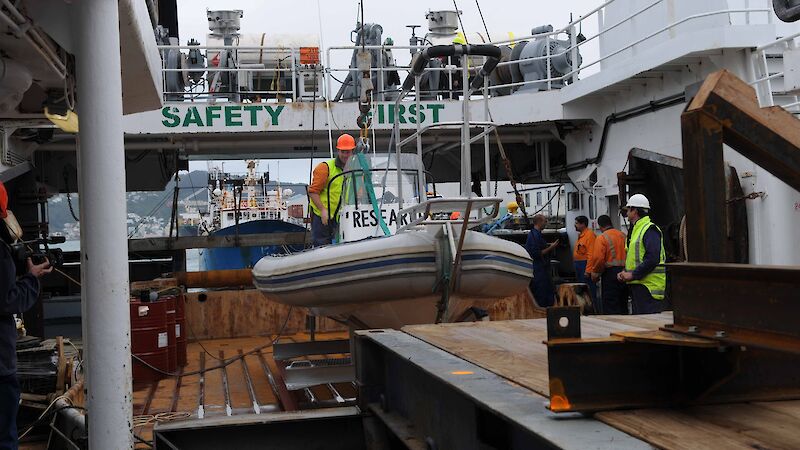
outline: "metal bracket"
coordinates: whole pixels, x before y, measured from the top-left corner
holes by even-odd
[[[555,412],[588,412],[615,409],[751,401],[783,400],[800,398],[800,357],[775,351],[724,346],[714,340],[685,336],[661,330],[617,333],[607,338],[581,340],[558,338],[547,341],[550,382],[550,409]]]
[[[563,307],[553,307],[547,308],[547,325],[548,341],[560,338],[581,338],[580,317],[581,312],[580,307],[574,306],[565,306]]]

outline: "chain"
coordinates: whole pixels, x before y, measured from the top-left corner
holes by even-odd
[[[739,201],[746,200],[750,199],[763,198],[766,196],[766,192],[752,192],[752,193],[745,195],[737,197],[732,198],[727,200],[726,203],[729,204]]]
[[[68,191],[67,194],[67,199],[69,210],[73,218],[76,222],[79,222],[80,220],[74,211],[73,206],[71,200],[71,195]]]
[[[66,193],[69,210],[73,218],[77,222],[79,222],[79,219],[75,213],[73,207],[71,199],[71,194],[69,190],[68,183],[69,179],[68,178],[68,173],[65,167],[63,174],[64,182],[64,186]]]

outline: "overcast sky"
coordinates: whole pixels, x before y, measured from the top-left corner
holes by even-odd
[[[179,37],[183,45],[192,37],[204,44],[208,33],[206,9],[243,9],[240,33],[285,33],[320,34],[323,47],[350,45],[350,32],[355,28],[359,3],[355,0],[295,0],[282,2],[255,0],[178,0]],[[529,35],[532,27],[549,24],[559,28],[568,24],[571,12],[576,19],[601,4],[602,0],[573,0],[557,2],[537,0],[484,0],[479,3],[492,40],[508,39],[511,32],[515,36]],[[452,0],[407,0],[400,2],[364,0],[364,15],[367,23],[379,23],[384,29],[383,37],[392,37],[396,45],[408,45],[410,31],[405,25],[421,25],[416,34],[423,35],[428,31],[425,15],[429,10],[455,9]],[[456,1],[459,10],[463,11],[462,22],[468,36],[474,33],[486,34],[475,1]],[[308,160],[281,161],[281,176],[283,182],[308,182]],[[351,54],[342,52],[332,61],[335,67],[345,67]],[[407,50],[397,50],[393,53],[399,64],[405,64],[411,59]],[[244,163],[226,163],[226,171],[244,171]],[[206,163],[192,161],[189,166],[193,170],[206,168]],[[584,34],[596,32],[596,20],[588,20],[593,29],[583,29]],[[269,163],[262,160],[262,167]]]

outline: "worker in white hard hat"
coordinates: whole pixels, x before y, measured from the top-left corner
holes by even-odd
[[[618,280],[627,283],[630,289],[632,314],[642,314],[657,313],[664,310],[664,298],[666,286],[665,253],[663,242],[663,235],[659,227],[650,220],[650,202],[643,194],[634,194],[629,199],[625,208],[627,217],[632,228],[628,235],[627,252],[625,266],[625,271],[618,273]]]

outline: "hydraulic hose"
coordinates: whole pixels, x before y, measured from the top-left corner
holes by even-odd
[[[473,90],[482,87],[483,83],[483,78],[493,71],[499,62],[501,55],[501,50],[498,46],[488,44],[468,45],[455,44],[453,45],[440,45],[429,47],[419,52],[415,55],[410,73],[404,81],[402,88],[403,91],[410,91],[414,86],[414,79],[421,74],[432,58],[457,56],[463,55],[476,56],[485,56],[489,58],[481,69],[480,69],[471,86]]]

